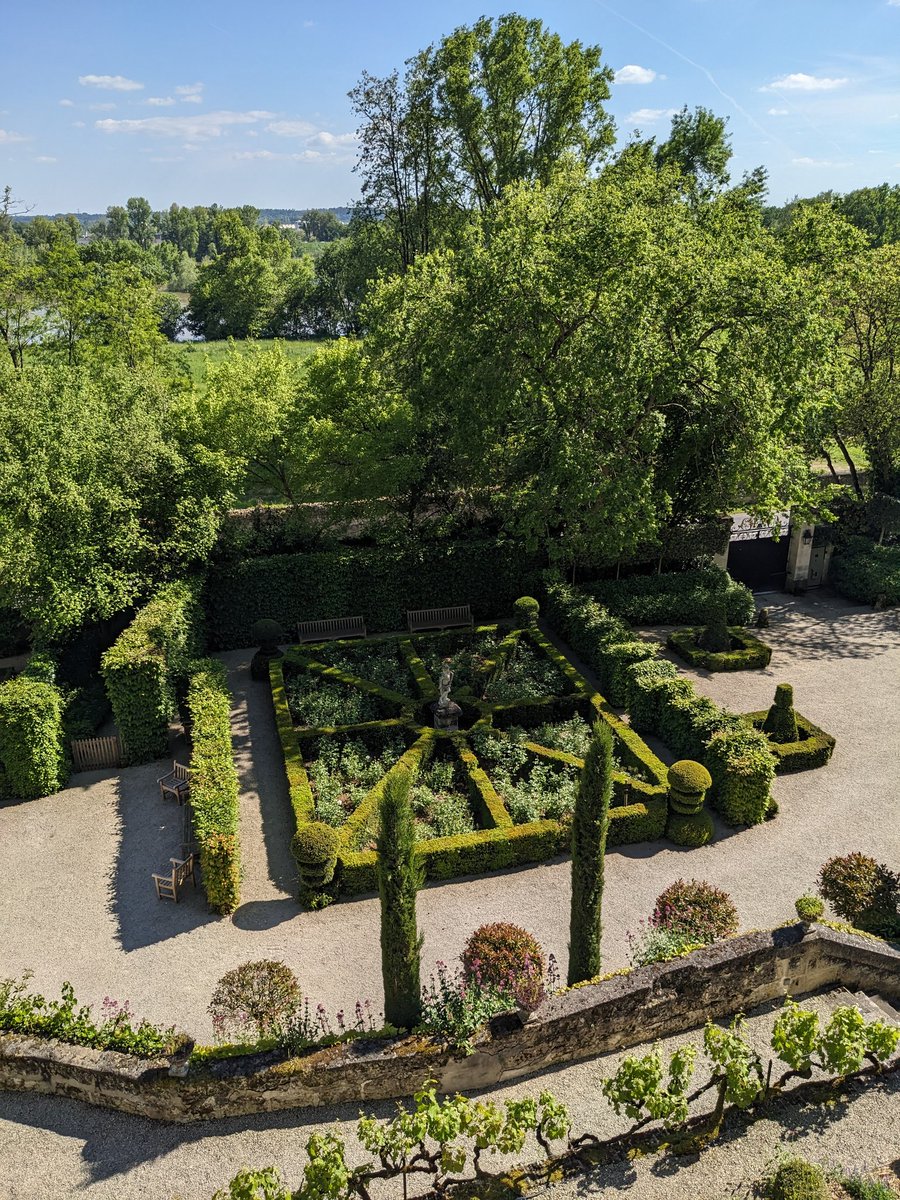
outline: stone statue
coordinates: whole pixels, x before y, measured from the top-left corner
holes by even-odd
[[[439,682],[439,697],[438,706],[441,708],[447,708],[449,701],[449,697],[454,673],[450,668],[450,658],[443,661]]]

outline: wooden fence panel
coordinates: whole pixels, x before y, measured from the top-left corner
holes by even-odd
[[[121,740],[117,734],[112,736],[71,739],[71,748],[74,770],[80,771],[118,767],[123,764],[123,750]]]

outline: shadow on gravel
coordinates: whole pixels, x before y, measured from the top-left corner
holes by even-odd
[[[233,915],[232,922],[237,928],[247,931],[265,931],[296,918],[302,910],[296,899],[287,898],[283,900],[250,901],[240,906]]]
[[[109,906],[118,921],[119,942],[126,952],[163,941],[218,919],[209,913],[201,882],[194,890],[189,884],[181,891],[178,903],[157,900],[152,873],[166,874],[170,870],[169,858],[181,857],[183,809],[174,802],[161,800],[156,779],[165,772],[166,763],[158,762],[123,770],[117,782],[119,845],[117,860],[110,867],[108,882]]]

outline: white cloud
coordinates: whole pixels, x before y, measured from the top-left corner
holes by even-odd
[[[357,135],[353,133],[333,134],[327,131],[321,131],[310,137],[310,142],[319,144],[326,147],[335,147],[346,146],[356,144],[357,140]]]
[[[186,138],[190,142],[219,137],[235,126],[250,125],[274,117],[273,113],[263,110],[253,110],[245,112],[223,110],[203,114],[171,116],[155,116],[138,119],[105,119],[96,121],[96,128],[107,134],[148,134],[153,136]]]
[[[94,87],[105,90],[126,91],[143,90],[143,84],[120,75],[89,75],[79,76],[78,81],[82,86]]]
[[[57,162],[57,158],[52,156],[41,155],[35,157],[33,161],[44,164],[51,164]]]
[[[283,137],[308,137],[316,133],[316,127],[307,121],[299,120],[288,121],[282,120],[273,122],[266,126],[267,131]]]
[[[793,164],[802,166],[821,167],[828,167],[832,168],[839,167],[847,167],[853,164],[846,162],[838,162],[829,160],[819,159],[807,156],[801,156],[792,159]]]
[[[80,120],[72,123],[74,128],[85,128],[85,122]]]
[[[5,144],[10,144],[23,142],[29,140],[25,135],[12,131],[7,130],[0,128],[0,145]]]
[[[621,84],[649,84],[657,78],[664,78],[652,69],[634,64],[627,64],[615,72],[614,82]]]
[[[888,0],[888,6],[900,7],[900,0]]]
[[[770,107],[767,111],[768,116],[784,116],[789,115],[789,110],[785,108]]]
[[[204,85],[201,81],[196,83],[187,85],[179,85],[174,89],[176,94],[183,102],[196,103],[198,104],[202,102]]]
[[[280,154],[267,150],[260,150],[258,151],[246,151],[234,152],[233,157],[237,160],[271,160],[281,158],[289,158],[290,155]]]
[[[629,114],[626,120],[630,122],[634,122],[638,124],[655,122],[663,118],[673,116],[678,111],[673,108],[641,108]]]
[[[58,102],[59,106],[66,107],[74,107],[74,102],[70,99],[63,98]]]
[[[149,97],[145,102],[147,105],[157,107],[164,107],[173,106],[176,102],[174,98],[170,97]]]
[[[850,80],[845,77],[838,78],[823,76],[816,76],[800,72],[783,76],[762,87],[761,91],[766,92],[786,90],[791,91],[811,92],[822,91],[832,91],[847,84]]]

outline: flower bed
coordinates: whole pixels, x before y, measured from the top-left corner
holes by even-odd
[[[349,895],[374,890],[377,815],[386,776],[401,764],[414,775],[412,795],[421,857],[428,878],[446,878],[547,859],[569,848],[569,819],[592,723],[602,719],[613,730],[617,759],[609,838],[610,845],[662,837],[666,816],[665,766],[537,628],[508,631],[492,624],[471,630],[414,636],[400,635],[293,648],[270,666],[274,701],[296,823],[320,819],[340,830],[336,890]],[[437,695],[439,670],[448,657],[454,673],[452,692],[462,707],[460,731],[451,734],[435,730],[430,707]]]

